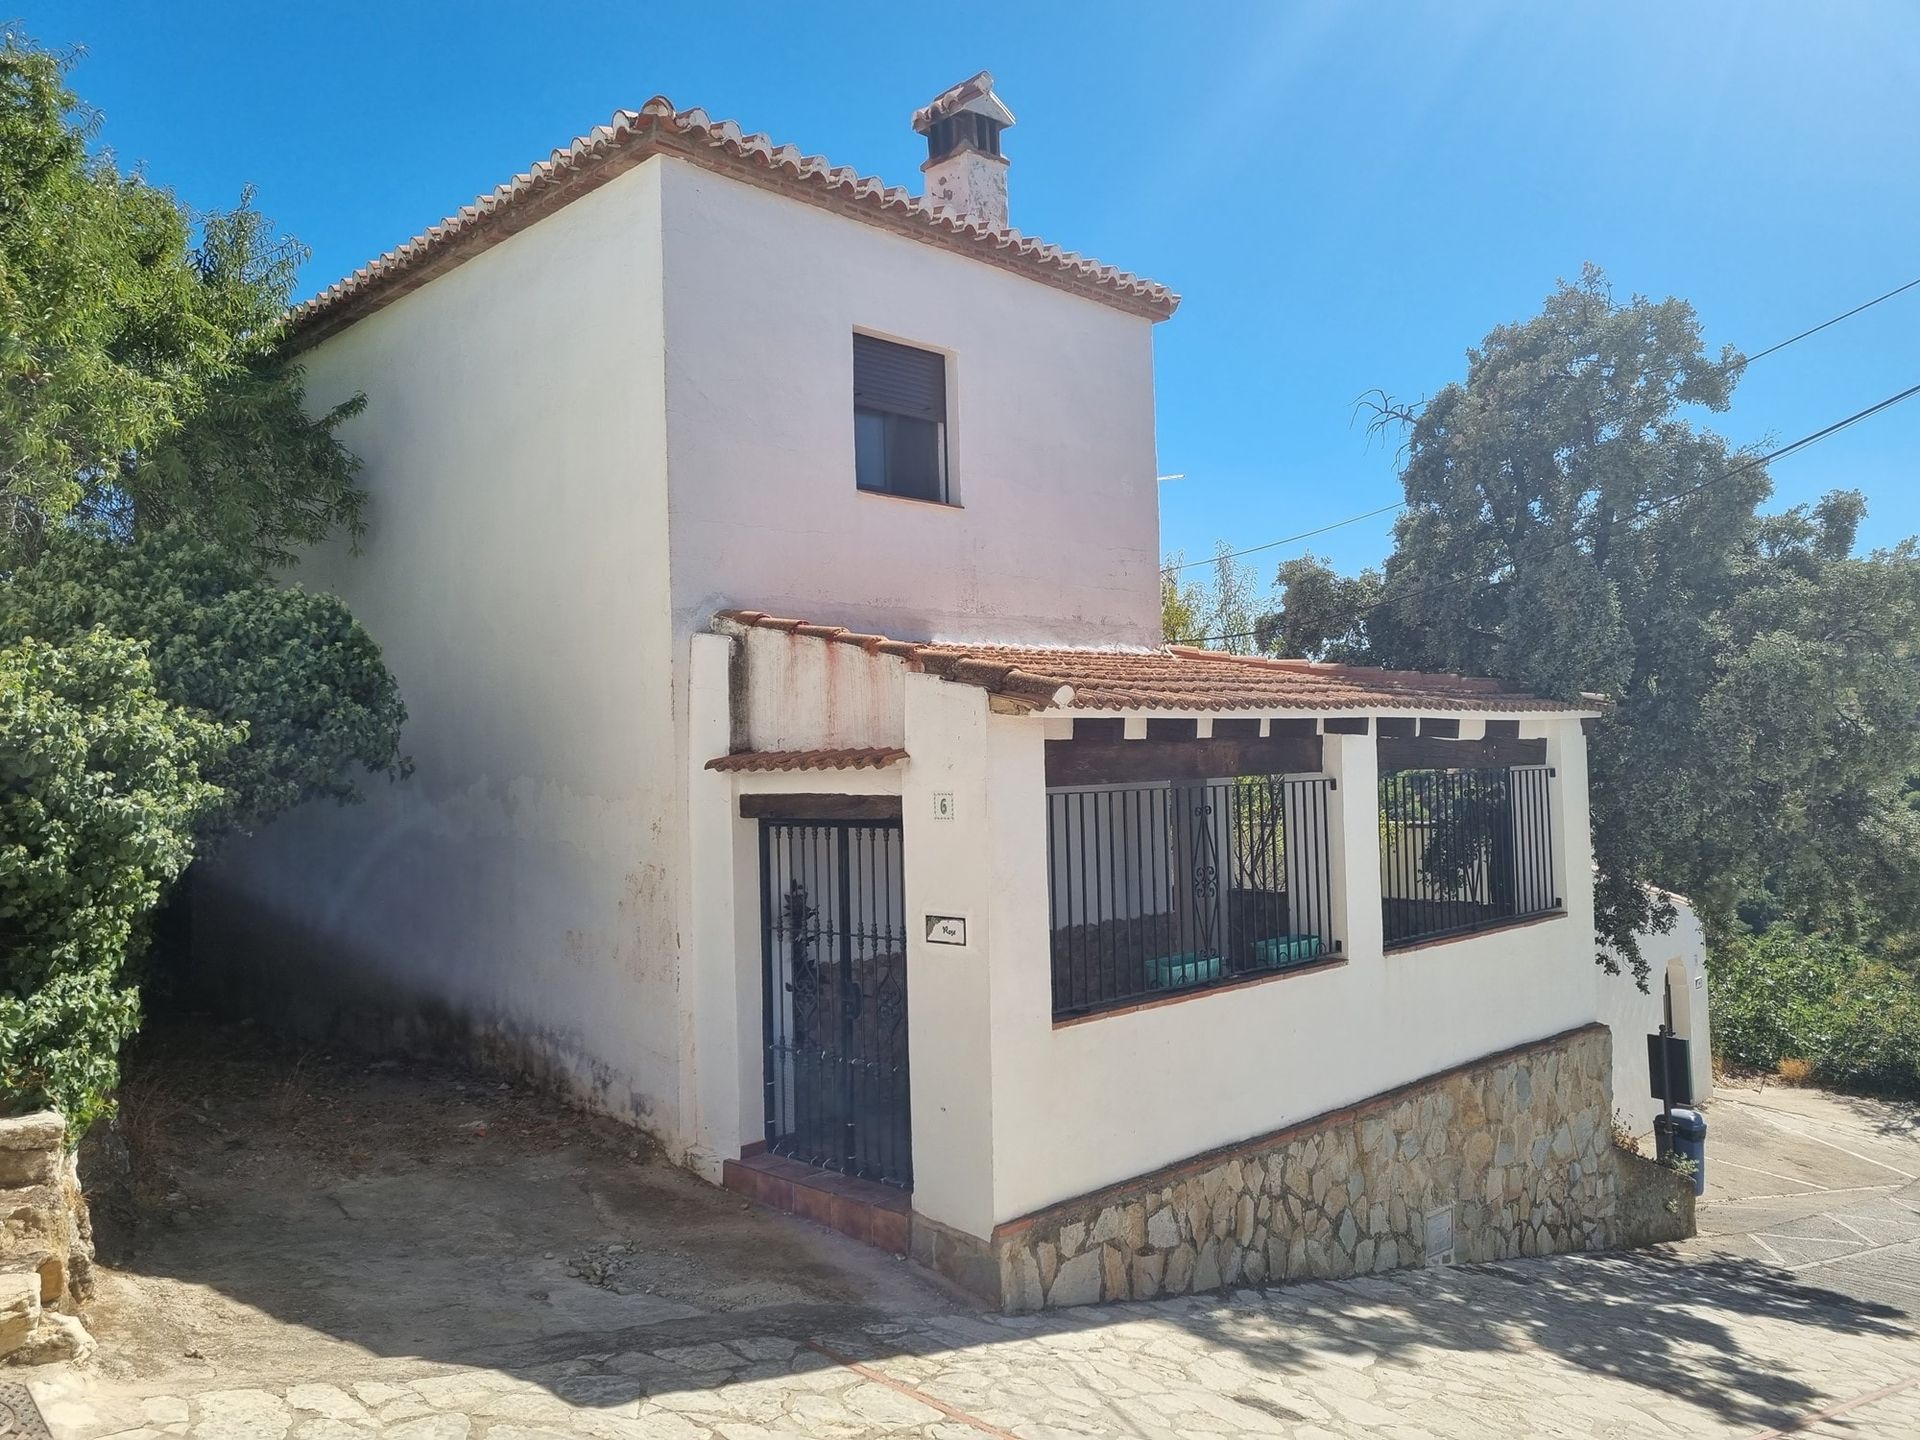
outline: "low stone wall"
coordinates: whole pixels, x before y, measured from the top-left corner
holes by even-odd
[[[94,1344],[71,1310],[91,1295],[93,1254],[91,1226],[74,1159],[67,1149],[65,1118],[53,1111],[0,1119],[0,1355],[10,1364],[82,1357]]]
[[[1000,1304],[1014,1311],[1199,1292],[1230,1285],[1350,1276],[1445,1260],[1469,1262],[1609,1247],[1618,1242],[1616,1218],[1620,1180],[1611,1145],[1611,1037],[1604,1026],[1592,1025],[1435,1075],[1368,1101],[999,1226],[986,1253],[965,1257],[976,1283],[981,1259],[997,1262]]]
[[[1635,1248],[1692,1237],[1696,1232],[1696,1199],[1692,1178],[1642,1155],[1615,1147],[1611,1157],[1617,1173],[1617,1197],[1613,1243],[1624,1248]]]

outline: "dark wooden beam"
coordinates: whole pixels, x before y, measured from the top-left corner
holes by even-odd
[[[1319,722],[1313,717],[1278,717],[1269,720],[1269,735],[1274,736],[1312,736],[1318,734]]]
[[[1331,734],[1364,735],[1370,733],[1370,719],[1366,717],[1330,717],[1321,722],[1324,733]]]
[[[899,820],[903,814],[901,796],[817,793],[767,794],[748,793],[740,796],[739,811],[742,818],[784,820]]]
[[[1323,766],[1319,736],[1279,736],[1262,739],[1255,736],[1181,740],[1098,741],[1083,739],[1046,741],[1046,784],[1052,787],[1139,783],[1167,780],[1198,780],[1239,775],[1318,773]]]
[[[1412,738],[1416,733],[1416,720],[1412,717],[1380,717],[1377,723],[1377,734],[1382,738]]]
[[[1483,740],[1464,740],[1429,737],[1407,738],[1382,735],[1378,741],[1378,765],[1382,773],[1411,770],[1467,768],[1490,768],[1546,763],[1546,741],[1498,738]]]

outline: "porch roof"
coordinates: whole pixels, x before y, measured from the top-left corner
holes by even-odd
[[[741,751],[712,759],[705,764],[707,769],[725,772],[773,772],[797,770],[883,768],[907,760],[907,751],[896,747],[857,747],[828,749]]]
[[[1437,710],[1501,713],[1597,714],[1594,704],[1550,700],[1511,690],[1498,680],[1230,654],[1177,645],[1150,651],[996,644],[906,641],[747,610],[728,610],[717,619],[855,647],[868,653],[897,657],[914,669],[975,686],[1029,710],[1210,712],[1268,710],[1364,712]]]

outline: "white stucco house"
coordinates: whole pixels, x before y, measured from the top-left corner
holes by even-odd
[[[344,437],[365,462],[370,529],[361,554],[315,553],[298,578],[340,592],[381,645],[408,701],[414,774],[355,807],[306,809],[229,854],[199,883],[195,953],[223,989],[317,1031],[479,1052],[544,1077],[657,1135],[675,1158],[717,1182],[915,1257],[1012,1308],[1616,1242],[1628,1236],[1608,1140],[1610,1049],[1595,987],[1583,711],[1474,680],[1239,658],[1160,644],[1153,331],[1178,305],[1167,288],[1024,236],[1007,223],[1006,109],[982,74],[914,115],[930,149],[922,198],[654,99],[316,296],[296,317],[313,402],[369,397]]]

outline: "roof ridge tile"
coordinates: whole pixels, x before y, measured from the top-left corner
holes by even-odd
[[[903,189],[769,139],[763,132],[745,133],[734,119],[713,120],[703,108],[677,110],[666,96],[654,95],[638,111],[619,109],[611,117],[416,235],[367,262],[287,312],[288,331],[296,343],[311,343],[507,236],[493,233],[503,213],[556,195],[555,207],[614,174],[594,175],[626,149],[638,149],[634,164],[661,150],[696,160],[717,154],[796,191],[841,195],[891,227],[980,258],[1005,263],[1157,320],[1172,315],[1181,298],[1168,287],[1009,228],[1001,229],[938,209]]]

